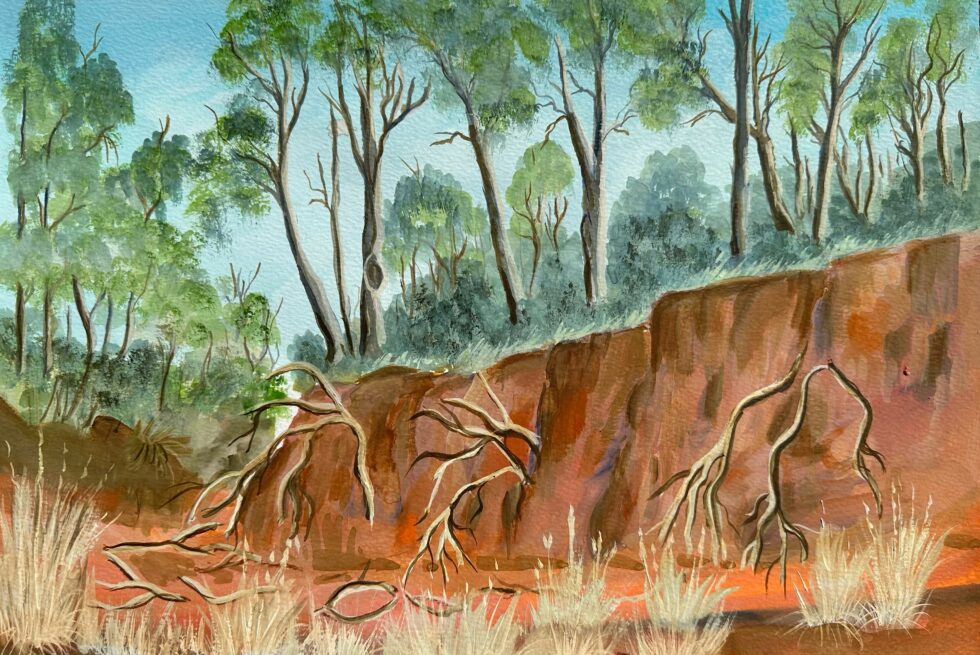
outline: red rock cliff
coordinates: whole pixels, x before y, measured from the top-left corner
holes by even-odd
[[[887,500],[892,483],[933,498],[936,520],[961,532],[974,533],[980,464],[980,235],[974,233],[908,243],[904,246],[847,257],[822,270],[727,281],[699,289],[667,294],[654,305],[648,321],[634,328],[596,335],[504,359],[484,373],[515,421],[536,431],[543,440],[540,458],[533,462],[533,484],[523,491],[506,477],[487,487],[470,546],[473,553],[500,559],[542,555],[541,536],[554,535],[554,552],[564,552],[565,520],[569,504],[575,507],[582,541],[601,531],[605,543],[634,544],[639,527],[652,527],[661,517],[673,493],[648,501],[655,489],[710,448],[735,404],[748,393],[785,375],[797,354],[806,347],[804,370],[832,359],[865,393],[875,412],[869,443],[885,456],[886,474],[869,462]],[[462,397],[492,408],[475,376],[385,368],[344,389],[350,411],[361,421],[370,443],[369,464],[377,495],[377,517],[372,527],[363,518],[363,499],[350,474],[355,442],[342,429],[324,431],[315,442],[312,464],[302,482],[319,507],[311,532],[316,565],[325,568],[354,568],[367,557],[403,560],[413,552],[423,526],[415,525],[428,499],[436,461],[410,465],[425,450],[460,450],[467,442],[428,419],[409,420],[420,408],[437,406],[441,398]],[[845,526],[862,519],[871,494],[852,468],[852,451],[862,410],[829,376],[814,380],[811,408],[799,438],[785,453],[782,476],[786,508],[794,520],[814,526],[822,515]],[[799,394],[799,378],[791,389],[748,411],[738,427],[730,472],[720,495],[735,523],[763,490],[769,445],[791,422]],[[254,534],[267,534],[274,517],[270,493],[254,502],[245,527]],[[447,491],[493,464],[478,459],[453,467],[444,482]],[[287,452],[266,475],[281,473],[298,454]]]

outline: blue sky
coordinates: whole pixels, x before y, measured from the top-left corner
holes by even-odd
[[[102,48],[117,61],[135,101],[136,124],[124,130],[120,153],[129,153],[170,114],[174,132],[192,135],[209,126],[213,118],[204,105],[219,107],[231,92],[209,68],[209,58],[216,41],[209,25],[218,31],[225,20],[222,0],[77,0],[78,40],[88,44],[96,24],[101,24]],[[230,261],[249,270],[262,261],[262,274],[256,286],[274,299],[284,298],[280,321],[286,343],[294,335],[314,326],[290,256],[280,220],[274,213],[259,221],[237,224],[233,242],[228,249],[207,253],[206,267],[215,274],[225,274]],[[638,174],[648,154],[686,143],[699,153],[712,183],[724,188],[729,176],[731,129],[721,121],[710,117],[694,128],[680,127],[668,132],[650,132],[632,123],[630,136],[613,136],[608,144],[608,200],[610,208],[629,178]],[[384,196],[389,197],[398,178],[408,171],[399,159],[431,164],[453,174],[482,204],[480,181],[466,142],[430,147],[436,133],[465,126],[460,113],[439,111],[430,105],[423,108],[395,131],[389,143],[383,174]],[[291,185],[295,206],[299,208],[304,247],[316,263],[330,293],[334,294],[328,222],[322,207],[306,205],[310,195],[301,171],[312,169],[317,151],[329,152],[326,104],[316,92],[310,96],[294,140]],[[348,272],[349,294],[357,293],[361,195],[357,172],[348,156],[342,170],[342,228]],[[545,125],[553,118],[546,109],[532,127],[511,134],[495,153],[498,179],[504,189],[524,148],[542,137]],[[719,1],[709,0],[708,26],[715,29],[710,42],[709,68],[720,87],[730,90],[732,52],[715,8]],[[980,80],[976,52],[968,61],[967,80],[951,98],[952,110],[963,109],[969,119],[980,118]],[[7,58],[14,44],[20,1],[0,1],[0,53]],[[772,0],[756,0],[757,19],[778,38],[789,19],[783,3]],[[610,110],[617,111],[625,102],[631,77],[621,70],[611,76]],[[14,210],[5,184],[0,191],[0,212]],[[785,138],[776,137],[780,155],[789,153]],[[7,151],[12,140],[5,132],[0,139],[0,148]],[[578,186],[571,192],[571,213],[576,212]],[[563,128],[555,132],[569,151]],[[388,284],[387,295],[395,294],[397,284]],[[319,85],[330,83],[321,75]]]

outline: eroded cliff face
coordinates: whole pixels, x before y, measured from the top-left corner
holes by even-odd
[[[482,494],[483,508],[466,543],[472,556],[501,567],[543,555],[542,535],[554,535],[553,552],[565,552],[567,511],[572,505],[579,520],[579,549],[600,532],[605,543],[634,547],[638,530],[659,522],[677,487],[650,501],[651,494],[673,474],[688,467],[713,444],[736,403],[752,391],[786,375],[798,353],[806,349],[803,371],[832,359],[861,389],[875,410],[869,443],[885,456],[886,473],[869,461],[887,501],[894,483],[921,500],[931,495],[936,521],[961,533],[975,533],[980,472],[980,234],[967,234],[922,241],[841,259],[825,270],[730,281],[664,296],[654,306],[648,321],[634,328],[592,336],[502,360],[483,373],[515,421],[542,436],[541,454],[531,462],[533,483],[522,490],[510,476],[493,482]],[[360,420],[370,443],[368,461],[377,493],[377,516],[373,526],[364,519],[363,500],[351,474],[355,441],[341,429],[324,429],[315,441],[312,464],[302,482],[319,507],[310,530],[315,566],[322,569],[360,568],[366,559],[403,561],[413,553],[424,525],[416,525],[428,500],[437,460],[412,464],[421,452],[460,450],[469,443],[428,418],[411,419],[421,408],[438,408],[441,398],[461,397],[494,411],[477,377],[390,368],[376,372],[343,390],[350,411]],[[853,469],[853,450],[863,409],[829,376],[814,379],[810,409],[799,437],[783,456],[782,483],[786,510],[795,521],[816,527],[821,517],[844,526],[862,522],[871,494]],[[748,410],[737,429],[730,470],[719,495],[735,525],[766,487],[766,465],[771,443],[791,423],[799,397],[799,377],[790,390]],[[275,538],[274,493],[258,491],[245,522],[252,541]],[[463,482],[502,463],[488,456],[452,466],[443,482],[443,500]],[[265,475],[274,477],[288,468],[298,453],[287,450]]]

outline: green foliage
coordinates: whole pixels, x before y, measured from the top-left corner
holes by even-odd
[[[522,8],[509,0],[477,0],[457,3],[444,0],[377,0],[375,7],[395,20],[398,35],[416,44],[445,83],[436,98],[446,107],[448,98],[453,97],[453,103],[462,102],[467,111],[474,111],[487,133],[500,134],[515,126],[528,124],[534,116],[537,101],[531,90],[531,74],[526,62],[537,64],[546,60],[549,47],[548,35]]]
[[[524,208],[526,195],[535,199],[539,197],[548,198],[563,195],[571,185],[573,177],[573,169],[570,157],[558,143],[550,141],[535,144],[526,149],[520,160],[518,167],[506,192],[506,200],[509,206],[516,211]]]
[[[708,225],[703,212],[712,202],[718,190],[705,182],[705,169],[693,150],[685,146],[666,153],[656,152],[647,159],[639,178],[629,178],[625,189],[613,207],[611,217],[610,261],[608,274],[623,302],[635,303],[638,297],[650,298],[654,293],[663,289],[677,276],[702,271],[715,265],[724,250],[724,244],[717,232]]]
[[[705,0],[683,0],[678,2],[657,2],[653,8],[642,7],[630,25],[642,25],[644,29],[638,31],[635,27],[622,33],[619,39],[627,41],[620,46],[624,51],[645,56],[647,60],[631,89],[631,101],[643,125],[650,129],[663,130],[680,123],[681,112],[702,107],[706,101],[702,88],[702,77],[707,78],[708,72],[703,60],[707,34],[702,42],[697,28],[705,16]]]
[[[484,210],[474,204],[472,198],[453,177],[427,165],[423,170],[401,178],[395,188],[392,200],[388,203],[385,219],[386,238],[384,256],[389,265],[400,274],[403,284],[412,267],[420,271],[428,268],[434,272],[433,284],[440,288],[454,286],[458,278],[460,266],[472,261],[482,263],[483,254],[476,243],[488,240],[486,215]]]
[[[307,60],[311,55],[312,37],[318,30],[322,21],[320,3],[315,0],[229,0],[226,12],[227,21],[220,33],[223,39],[221,46],[216,49],[212,57],[212,63],[216,71],[225,79],[231,82],[241,82],[246,78],[247,70],[235,52],[239,53],[248,65],[265,69],[269,61],[290,60]]]
[[[786,58],[786,73],[782,83],[783,99],[781,108],[791,123],[801,128],[808,126],[821,110],[826,87],[832,79],[842,78],[846,71],[842,70],[844,56],[859,48],[859,40],[869,22],[877,18],[886,6],[886,0],[840,0],[834,3],[827,3],[820,0],[791,0],[788,4],[791,15],[779,50]],[[838,44],[842,40],[833,50],[828,44]]]

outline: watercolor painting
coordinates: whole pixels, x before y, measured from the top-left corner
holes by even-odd
[[[0,4],[4,172],[0,202],[0,654],[141,655],[725,655],[769,653],[965,654],[980,652],[980,10],[970,0],[6,0]]]

